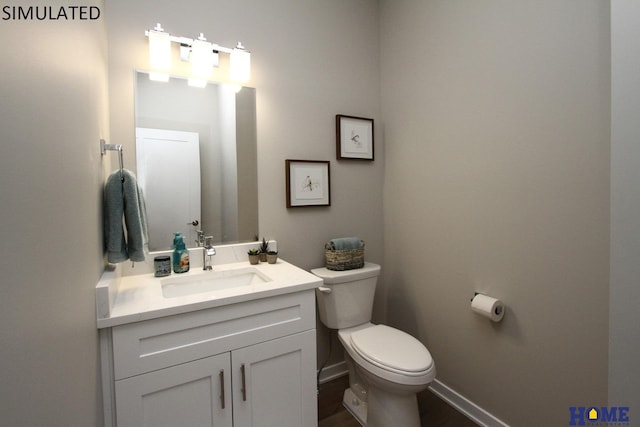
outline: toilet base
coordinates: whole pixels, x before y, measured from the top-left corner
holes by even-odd
[[[418,427],[421,426],[416,395],[400,396],[394,396],[378,390],[380,400],[375,394],[368,396],[373,398],[373,412],[371,420],[372,427],[389,426]],[[343,405],[362,427],[367,427],[368,411],[368,402],[362,400],[349,388],[345,390],[343,397]]]
[[[352,392],[351,388],[347,388],[344,393],[343,398],[343,405],[360,424],[364,427],[366,427],[367,411],[367,402],[365,402],[360,399]]]

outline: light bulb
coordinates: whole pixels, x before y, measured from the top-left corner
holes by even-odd
[[[214,63],[214,56],[212,44],[206,41],[203,35],[201,34],[199,39],[193,41],[191,49],[191,57],[190,57],[192,72],[192,76],[201,79],[207,79],[211,76]]]
[[[160,81],[168,81],[169,76],[168,73],[171,68],[171,42],[169,33],[164,32],[159,23],[153,30],[148,30],[149,44],[149,57],[151,73],[150,74],[150,79]]]
[[[238,44],[233,50],[230,55],[230,80],[234,82],[245,83],[249,81],[250,77],[250,52],[245,49],[239,41]]]

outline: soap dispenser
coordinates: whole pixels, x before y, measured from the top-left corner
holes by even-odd
[[[183,273],[188,272],[190,267],[189,260],[189,251],[186,249],[183,237],[180,232],[175,232],[174,235],[173,245],[174,249],[172,260],[173,268],[174,273]]]

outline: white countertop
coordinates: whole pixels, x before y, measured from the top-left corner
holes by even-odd
[[[263,298],[313,289],[322,285],[322,279],[279,258],[276,264],[261,263],[252,266],[272,280],[268,282],[172,298],[167,298],[162,295],[161,280],[170,277],[188,277],[208,273],[199,268],[193,268],[188,272],[159,278],[150,273],[137,275],[120,276],[116,271],[106,270],[96,288],[97,318],[97,325],[99,329],[140,321],[243,302]],[[248,261],[215,265],[214,272],[249,267]]]

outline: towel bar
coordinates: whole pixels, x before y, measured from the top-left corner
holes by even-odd
[[[120,177],[122,182],[124,182],[123,167],[123,148],[122,144],[107,144],[104,139],[100,139],[101,155],[105,155],[107,151],[118,151],[119,166],[120,172]]]

